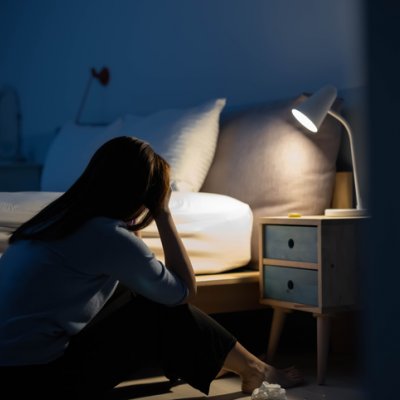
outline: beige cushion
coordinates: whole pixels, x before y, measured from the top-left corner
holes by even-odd
[[[309,134],[292,118],[291,109],[294,104],[306,98],[302,95],[296,99],[250,109],[230,116],[222,123],[215,157],[201,191],[229,195],[250,205],[255,217],[252,238],[252,261],[256,263],[258,254],[257,244],[258,240],[257,217],[286,215],[290,212],[297,212],[303,215],[321,214],[330,206],[335,176],[336,162],[341,136],[341,125],[331,117],[326,118],[317,134]]]

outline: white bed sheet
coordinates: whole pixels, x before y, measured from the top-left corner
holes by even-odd
[[[228,196],[210,193],[196,192],[173,192],[171,196],[170,208],[176,224],[178,232],[183,241],[193,265],[196,274],[209,274],[227,271],[246,265],[250,261],[251,253],[251,236],[253,220],[253,215],[249,206],[238,200]],[[28,219],[53,200],[60,196],[61,192],[0,192],[0,251],[4,251],[7,246],[7,240],[10,232]],[[142,231],[142,238],[158,258],[163,260],[163,255],[161,243],[156,227],[153,223]]]

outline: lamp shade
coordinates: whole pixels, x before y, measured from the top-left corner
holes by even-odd
[[[292,109],[293,116],[306,128],[313,133],[317,132],[325,117],[329,115],[333,117],[341,123],[345,129],[348,135],[352,160],[354,181],[356,198],[356,209],[325,209],[325,215],[338,217],[359,216],[366,215],[366,211],[363,207],[362,201],[359,189],[357,169],[356,160],[354,150],[352,132],[349,124],[341,115],[330,109],[336,99],[337,91],[335,87],[331,85],[327,85],[319,90],[298,106]]]
[[[310,97],[298,106],[292,110],[292,113],[297,120],[305,127],[312,132],[317,132],[319,128],[335,100],[337,95],[337,91],[335,87],[331,85],[327,85],[316,92]]]

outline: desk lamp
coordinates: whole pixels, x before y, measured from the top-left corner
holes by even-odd
[[[337,96],[337,89],[333,86],[329,85],[322,88],[307,99],[298,106],[292,109],[293,116],[307,129],[313,133],[317,133],[320,126],[327,115],[329,114],[337,120],[344,126],[349,138],[354,180],[356,201],[356,208],[344,209],[325,209],[325,216],[339,217],[354,216],[362,216],[367,214],[366,209],[364,209],[359,189],[356,160],[353,145],[352,131],[347,121],[341,115],[330,109]]]

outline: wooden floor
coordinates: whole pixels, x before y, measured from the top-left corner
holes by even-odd
[[[315,379],[314,355],[298,355],[293,358],[296,364],[300,366],[305,378],[305,385],[287,390],[287,400],[366,400],[366,396],[362,389],[361,377],[353,360],[346,356],[331,356],[326,385],[317,385]],[[251,396],[243,394],[240,389],[240,379],[235,376],[229,376],[216,380],[212,383],[210,393],[208,397],[184,383],[173,386],[162,376],[156,375],[125,382],[116,388],[110,400],[127,400],[131,399],[146,400],[171,400],[176,399],[197,400],[201,399],[220,400],[238,400],[250,399]],[[284,358],[279,361],[284,363]]]

